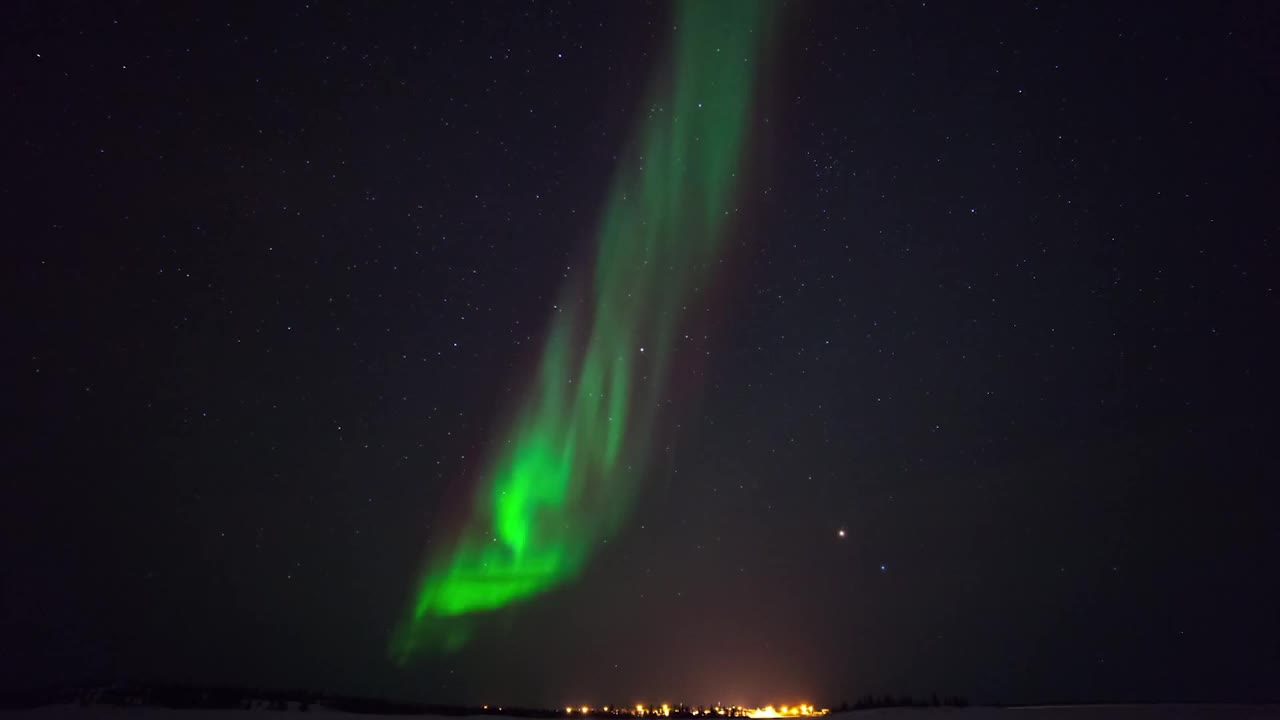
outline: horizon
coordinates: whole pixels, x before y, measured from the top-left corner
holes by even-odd
[[[394,714],[443,712],[447,715],[531,717],[690,717],[709,716],[765,719],[808,718],[878,709],[945,708],[949,709],[978,708],[1037,709],[1180,706],[1252,706],[1280,708],[1280,698],[1236,702],[1219,699],[1186,699],[1156,702],[1118,698],[1079,702],[1048,700],[1028,703],[1004,703],[997,701],[974,703],[964,696],[939,696],[935,691],[921,696],[889,692],[858,692],[851,702],[846,692],[838,703],[787,703],[681,702],[651,703],[645,702],[544,706],[515,703],[442,703],[404,697],[355,695],[314,690],[165,683],[118,683],[113,685],[0,690],[0,708],[35,708],[68,703],[120,705],[140,704],[161,707],[224,707],[228,703],[285,701],[312,704],[355,702],[363,705],[358,712],[378,714],[373,707],[382,707]]]

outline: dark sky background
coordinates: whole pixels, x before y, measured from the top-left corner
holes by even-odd
[[[577,582],[488,619],[464,652],[395,668],[386,650],[434,528],[462,506],[504,408],[519,396],[561,285],[590,263],[597,215],[670,34],[665,3],[10,3],[3,9],[3,181],[6,421],[0,503],[0,670],[4,687],[167,681],[289,687],[447,702],[561,705],[565,702],[851,700],[863,692],[959,693],[979,701],[1274,699],[1280,683],[1277,379],[1280,14],[1275,3],[929,2],[786,3],[761,87],[728,260],[715,289],[695,301],[670,387],[673,403],[631,519]]]

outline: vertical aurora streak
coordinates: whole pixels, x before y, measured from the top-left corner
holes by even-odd
[[[581,313],[564,310],[553,315],[538,368],[505,434],[495,438],[485,474],[479,479],[466,522],[453,544],[429,560],[404,621],[393,639],[392,654],[402,661],[423,647],[455,648],[466,641],[465,618],[543,593],[579,574],[600,542],[614,533],[628,511],[647,453],[652,424],[685,303],[716,266],[740,163],[768,12],[763,0],[684,0],[676,2],[669,74],[653,83],[632,155],[619,163],[601,216],[590,300]]]

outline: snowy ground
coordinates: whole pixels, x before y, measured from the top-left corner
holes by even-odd
[[[1091,706],[1046,706],[1019,708],[916,709],[900,708],[869,710],[830,716],[835,720],[1171,720],[1280,720],[1280,705],[1095,705]],[[302,713],[261,710],[172,710],[163,708],[60,705],[24,710],[0,711],[0,720],[171,720],[285,720],[307,716]],[[306,714],[345,715],[313,704]],[[439,720],[511,720],[497,716],[471,716],[465,719],[453,717]],[[433,716],[387,716],[393,718],[429,718]]]

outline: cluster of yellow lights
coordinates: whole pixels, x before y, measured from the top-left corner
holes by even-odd
[[[728,716],[760,719],[804,717],[819,717],[829,713],[829,708],[818,708],[807,703],[801,703],[796,705],[769,706],[753,708],[734,706],[715,706],[710,708],[688,709],[682,711],[694,716]],[[635,705],[633,709],[615,708],[611,710],[609,706],[594,708],[585,705],[580,707],[566,706],[565,713],[571,715],[576,712],[582,715],[599,714],[606,714],[639,717],[647,716],[668,717],[673,713],[670,704],[663,703],[659,706],[647,707],[642,704]]]
[[[746,717],[753,718],[813,717],[825,715],[830,711],[826,708],[818,709],[806,703],[793,706],[783,705],[777,708],[770,706],[745,710]]]

